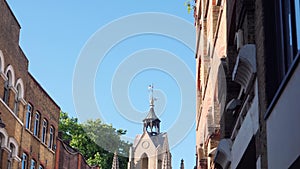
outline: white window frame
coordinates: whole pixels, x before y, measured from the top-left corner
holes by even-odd
[[[51,126],[49,130],[49,148],[52,149],[53,149],[54,135],[55,130],[53,126]]]
[[[47,130],[48,124],[48,122],[45,118],[43,121],[42,132],[41,139],[43,143],[46,143]]]
[[[21,169],[27,169],[27,157],[28,157],[26,153],[23,153],[22,156],[22,160]]]
[[[36,161],[33,159],[31,159],[31,162],[30,169],[35,169]]]
[[[26,129],[29,129],[30,131],[31,123],[31,118],[32,112],[32,108],[31,104],[28,104],[27,107],[26,115],[25,119],[26,117],[25,121],[25,125]]]
[[[39,132],[40,114],[41,113],[37,112],[35,114],[34,128],[33,132],[34,136],[38,137]]]

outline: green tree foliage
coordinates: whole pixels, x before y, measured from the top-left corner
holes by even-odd
[[[194,10],[195,5],[193,1],[191,0],[186,0],[186,2],[184,4],[187,8],[188,13],[191,13],[192,10]]]
[[[113,153],[117,150],[119,157],[119,164],[121,169],[126,169],[127,167],[128,155],[130,144],[120,139],[121,136],[126,134],[127,131],[122,129],[116,129],[111,125],[103,124],[100,119],[93,120],[89,120],[82,124],[78,123],[78,118],[69,117],[67,113],[61,111],[60,118],[59,129],[62,134],[62,139],[70,141],[70,145],[74,148],[78,149],[83,155],[87,160],[88,164],[93,165],[100,165],[102,169],[111,168],[113,157]]]

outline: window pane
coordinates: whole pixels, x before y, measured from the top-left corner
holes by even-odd
[[[50,129],[49,145],[49,149],[50,147],[52,150],[53,144],[53,136],[54,130],[52,126]]]
[[[295,17],[296,25],[297,41],[297,49],[300,50],[300,1],[298,0],[294,0],[295,10]]]
[[[35,162],[36,164],[35,159],[34,161],[32,158],[31,163],[30,169],[35,169]]]
[[[23,154],[22,159],[22,169],[27,169],[27,156],[24,152]]]
[[[31,108],[32,110],[31,105],[28,104],[27,106],[26,119],[26,128],[29,129],[30,128],[31,114]]]
[[[47,122],[45,119],[43,122],[42,135],[42,142],[45,143],[46,141],[46,137],[47,133],[46,135],[47,131]]]
[[[40,114],[36,113],[35,118],[34,131],[34,135],[37,136],[38,136],[39,124],[39,115]]]

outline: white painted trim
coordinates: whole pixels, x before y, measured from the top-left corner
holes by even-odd
[[[13,155],[12,153],[12,157],[15,159],[18,159],[19,147],[18,142],[14,139],[16,138],[10,137],[9,136],[8,145],[9,148],[11,143],[15,146],[15,151]]]
[[[24,106],[28,104],[23,98],[19,98],[19,100]]]
[[[12,158],[18,162],[21,162],[21,158],[17,156],[13,156]]]
[[[9,153],[10,151],[8,147],[6,146],[0,148],[2,148],[2,150],[4,150]]]
[[[4,136],[3,140],[4,139],[1,143],[3,144],[0,145],[3,149],[3,147],[7,147],[8,139],[8,134],[6,130],[7,129],[1,128],[0,129],[0,133]]]
[[[6,76],[2,70],[0,73],[0,74],[4,81],[7,81],[8,80]]]
[[[24,89],[24,84],[22,79],[20,78],[18,78],[15,85],[15,88],[18,90],[17,86],[18,87],[19,84],[21,88],[21,91],[18,92],[20,92],[20,96],[18,96],[18,99],[24,98],[24,92],[25,94]]]
[[[16,115],[8,106],[1,98],[0,101],[7,109],[15,118],[23,127],[24,125],[23,123]]]
[[[0,71],[3,72],[4,72],[4,56],[2,51],[0,49]]]
[[[9,86],[13,86],[14,83],[15,85],[15,73],[12,65],[8,65],[5,71],[5,75],[7,75],[8,71],[11,71],[12,76],[11,83],[10,82]]]
[[[11,89],[14,93],[15,95],[17,93],[17,89],[13,86],[10,86],[9,89]]]

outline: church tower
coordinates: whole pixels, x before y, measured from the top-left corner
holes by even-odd
[[[153,96],[153,85],[149,86],[150,93],[150,97],[149,101],[150,103],[150,107],[149,111],[147,115],[143,121],[143,133],[136,136],[133,145],[130,149],[129,156],[128,169],[172,169],[171,162],[171,154],[169,148],[168,138],[166,132],[160,132],[160,119],[156,116],[154,108],[154,102],[157,100]]]

